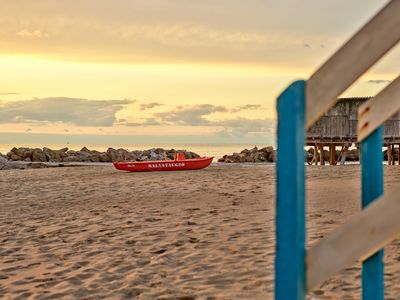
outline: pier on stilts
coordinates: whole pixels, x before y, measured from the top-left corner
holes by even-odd
[[[336,105],[327,112],[312,126],[306,132],[305,146],[310,147],[309,152],[313,159],[307,161],[311,165],[344,165],[346,161],[359,161],[360,155],[360,144],[357,139],[358,113],[358,108],[372,97],[355,97],[353,98],[340,98]],[[399,153],[400,145],[400,113],[398,112],[389,119],[384,122],[383,137],[383,144],[384,158],[388,163],[388,165],[400,165],[400,157]]]

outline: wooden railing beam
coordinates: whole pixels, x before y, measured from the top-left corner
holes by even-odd
[[[393,81],[377,95],[361,105],[358,111],[358,140],[361,141],[363,140],[376,129],[388,119],[400,110],[400,76],[399,76]]]

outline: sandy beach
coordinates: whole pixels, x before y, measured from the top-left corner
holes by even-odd
[[[272,299],[274,287],[274,189],[275,181],[273,164],[261,165],[214,165],[204,170],[183,172],[128,173],[117,171],[107,166],[1,171],[0,176],[0,298],[9,299],[264,299]],[[309,246],[346,220],[360,208],[360,165],[330,167],[308,166],[307,238]],[[309,294],[310,299],[360,299],[360,264],[355,264],[327,282],[319,289]],[[385,271],[386,299],[396,299],[400,293],[400,239],[385,248]],[[385,166],[385,189],[390,190],[400,182],[400,166]]]

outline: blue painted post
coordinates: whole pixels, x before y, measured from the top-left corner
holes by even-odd
[[[305,131],[304,127],[305,109],[305,81],[296,81],[285,90],[278,98],[277,103],[278,118],[277,139],[277,155],[276,172],[277,180],[276,203],[276,249],[275,272],[275,299],[279,300],[296,299],[305,299],[306,289],[305,266],[305,178],[304,149]]]
[[[382,146],[383,142],[382,133],[383,131],[382,126],[369,135],[361,144],[362,178],[362,207],[364,208],[377,198],[383,194],[383,167]],[[384,300],[384,283],[383,250],[380,250],[369,258],[363,262],[362,273],[362,300]]]

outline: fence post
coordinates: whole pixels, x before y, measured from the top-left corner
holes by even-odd
[[[287,88],[278,98],[277,103],[278,119],[277,138],[277,155],[276,172],[277,176],[276,207],[276,249],[275,272],[275,298],[280,300],[289,299],[305,299],[306,290],[305,259],[305,176],[304,149],[305,131],[304,127],[305,117],[305,81],[296,81]]]
[[[361,146],[362,168],[362,207],[364,208],[373,201],[383,194],[383,163],[382,150],[383,140],[382,135],[383,129],[382,126],[371,133],[367,138],[362,141]],[[383,250],[380,250],[369,258],[363,262],[362,273],[362,296],[363,300],[384,300],[384,281]]]

